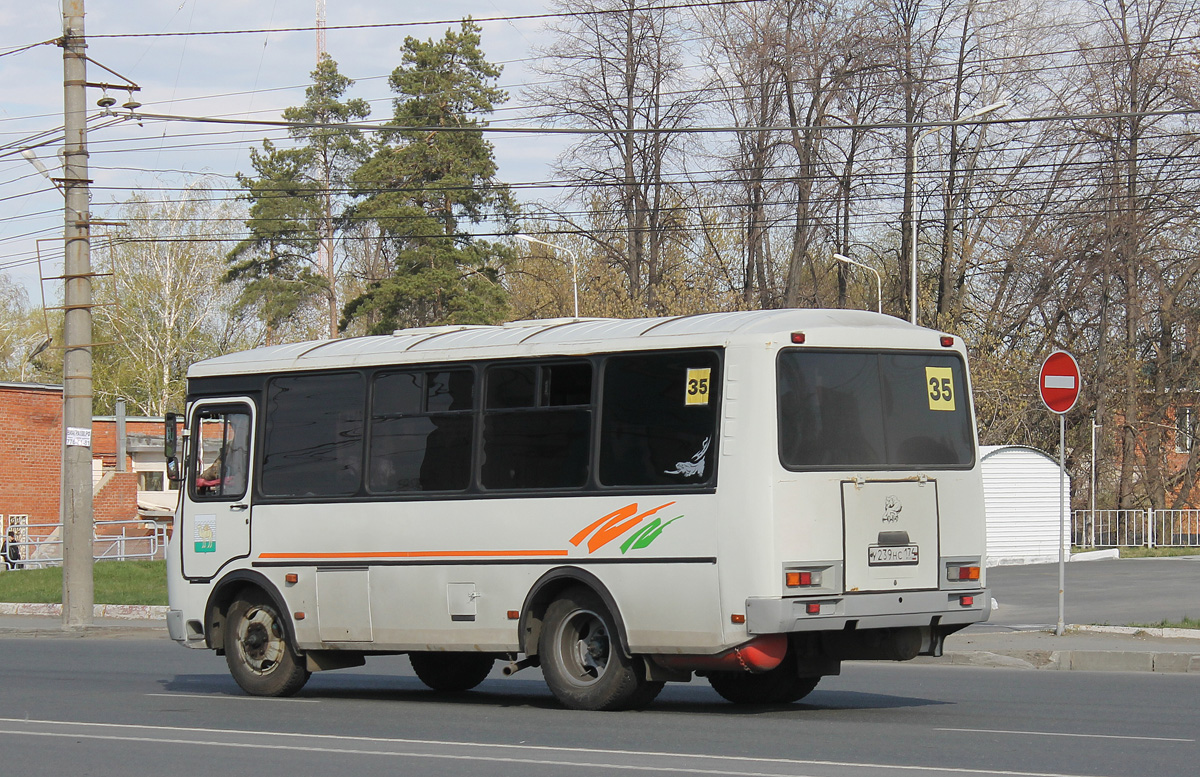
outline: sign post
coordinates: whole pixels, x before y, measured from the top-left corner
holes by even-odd
[[[1073,408],[1077,402],[1081,386],[1080,372],[1077,362],[1070,353],[1063,351],[1054,351],[1043,361],[1039,376],[1039,392],[1042,400],[1048,409],[1059,416],[1059,461],[1060,469],[1059,510],[1060,517],[1058,618],[1055,634],[1061,636],[1064,632],[1065,546],[1066,541],[1065,476],[1065,414]]]

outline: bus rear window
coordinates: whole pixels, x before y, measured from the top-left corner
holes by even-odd
[[[889,352],[822,352],[791,350],[782,352],[778,360],[779,448],[781,463],[789,469],[876,469],[965,468],[973,465],[975,448],[963,364],[957,355],[945,353]]]

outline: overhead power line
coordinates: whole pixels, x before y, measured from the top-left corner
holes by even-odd
[[[363,30],[454,25],[468,20],[477,23],[522,21],[565,18],[578,18],[614,14],[627,13],[629,9],[604,9],[598,10],[482,17],[465,17],[437,20],[347,25],[301,26],[297,27],[150,33],[124,33],[90,34],[88,38],[139,38],[271,34],[290,32],[311,32],[319,29],[327,31],[342,30]],[[769,0],[692,0],[688,2],[654,6],[653,10],[670,10],[742,5],[760,3]]]
[[[292,129],[329,129],[392,133],[407,132],[431,133],[446,132],[474,132],[490,134],[526,134],[605,135],[616,133],[646,135],[677,134],[709,134],[759,132],[790,132],[796,130],[894,130],[910,128],[919,129],[955,126],[978,126],[1065,122],[1079,122],[1116,119],[1200,115],[1200,108],[1177,108],[1157,111],[1131,111],[990,118],[976,121],[946,120],[907,122],[881,122],[808,125],[702,125],[659,127],[622,127],[496,126],[472,124],[441,126],[400,126],[378,123],[330,123],[243,119],[134,112],[118,116],[127,120],[150,121],[169,121],[240,126],[253,126]]]

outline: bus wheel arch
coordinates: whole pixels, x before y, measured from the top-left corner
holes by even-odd
[[[259,592],[270,600],[281,617],[282,623],[287,631],[287,639],[291,645],[296,646],[296,636],[292,622],[284,602],[275,586],[261,573],[250,570],[238,570],[227,575],[214,586],[205,609],[206,616],[205,627],[206,644],[220,655],[224,655],[224,634],[230,607],[236,602],[255,592]]]
[[[522,651],[528,656],[538,656],[541,632],[547,610],[553,602],[569,589],[580,586],[590,589],[602,602],[613,619],[621,651],[627,657],[632,657],[627,632],[618,606],[610,591],[596,575],[578,567],[558,567],[543,574],[532,586],[523,603],[519,625],[519,641]]]
[[[658,694],[666,683],[648,679],[643,658],[629,655],[620,648],[616,634],[618,621],[598,594],[586,585],[576,584],[567,587],[549,603],[540,634],[538,656],[545,682],[558,700],[570,709],[599,711],[633,709],[647,706]]]

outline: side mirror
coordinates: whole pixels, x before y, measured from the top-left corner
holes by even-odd
[[[176,413],[166,413],[164,420],[164,455],[167,460],[177,457],[177,428],[178,418]]]
[[[177,457],[177,426],[178,418],[175,413],[166,413],[164,419],[164,454],[166,461],[166,472],[168,479],[174,482],[181,479],[179,463]]]

